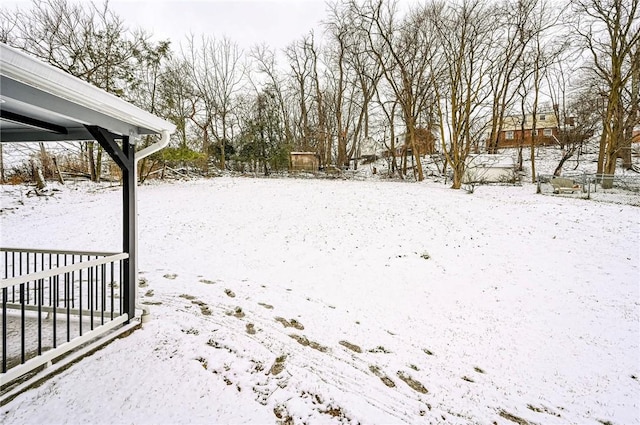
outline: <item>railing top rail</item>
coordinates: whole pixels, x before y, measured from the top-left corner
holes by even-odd
[[[105,256],[118,254],[118,252],[92,251],[78,251],[64,250],[42,249],[17,248],[7,247],[0,247],[0,252],[8,252],[35,253],[69,255],[80,255],[101,256]]]
[[[17,285],[29,282],[47,278],[84,269],[109,263],[129,258],[129,253],[119,253],[112,255],[88,261],[80,262],[66,266],[50,268],[51,269],[19,276],[0,280],[0,289],[6,288]]]

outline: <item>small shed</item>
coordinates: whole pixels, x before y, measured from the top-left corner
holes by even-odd
[[[14,381],[31,372],[46,368],[51,372],[78,353],[78,349],[88,350],[129,329],[139,323],[136,307],[137,260],[136,251],[136,166],[138,160],[165,147],[176,126],[96,87],[0,42],[0,142],[55,142],[96,140],[122,171],[122,249],[118,252],[104,252],[99,246],[92,251],[64,251],[49,247],[0,247],[1,278],[0,287],[2,353],[0,361],[0,388],[3,401],[11,391],[19,390]],[[158,142],[136,152],[136,138],[151,134],[162,136]],[[27,232],[31,223],[24,223]]]
[[[320,160],[319,155],[313,152],[290,152],[290,171],[295,172],[305,171],[310,172],[318,172],[320,164]]]
[[[516,178],[514,158],[508,155],[478,154],[476,155],[470,155],[467,157],[465,173],[463,179],[463,183],[467,184],[474,183],[488,183],[513,182]]]

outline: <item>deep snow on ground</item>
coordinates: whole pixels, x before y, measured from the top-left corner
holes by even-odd
[[[154,319],[128,337],[116,341],[38,387],[25,392],[0,410],[1,423],[445,423],[630,424],[640,422],[640,208],[568,197],[536,195],[534,185],[478,187],[473,195],[433,183],[296,179],[223,178],[145,185],[139,189],[139,265],[141,301],[150,307]],[[24,187],[2,187],[2,246],[68,249],[119,250],[121,189],[70,183],[50,198],[26,197]]]

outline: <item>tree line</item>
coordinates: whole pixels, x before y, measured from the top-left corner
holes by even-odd
[[[168,41],[153,41],[151,33],[128,26],[108,5],[64,0],[34,0],[28,8],[0,9],[0,40],[177,124],[171,146],[142,162],[139,172],[142,180],[164,166],[210,172],[215,168],[268,173],[288,168],[290,151],[316,152],[322,167],[354,168],[365,151],[390,157],[390,172],[401,178],[424,179],[421,158],[435,151],[444,159],[441,172],[452,172],[454,189],[460,187],[470,153],[497,153],[500,133],[508,116],[533,114],[535,130],[537,112],[549,108],[561,125],[560,142],[564,161],[576,152],[586,135],[599,134],[598,174],[614,174],[619,160],[630,169],[633,128],[640,124],[640,0],[463,0],[453,1],[425,0],[407,5],[393,0],[337,0],[328,2],[321,33],[310,32],[278,51],[265,44],[243,49],[230,38],[204,34],[187,36],[177,47]],[[88,141],[79,150],[93,180],[99,180],[104,165],[100,147]],[[536,179],[534,143],[530,144],[531,178]],[[519,147],[520,166],[525,148]],[[153,143],[150,137],[139,145]]]

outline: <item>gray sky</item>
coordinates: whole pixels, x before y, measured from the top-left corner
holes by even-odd
[[[198,39],[202,34],[220,37],[225,35],[245,49],[255,44],[264,43],[275,48],[283,48],[312,29],[320,30],[319,21],[326,16],[326,6],[324,0],[110,0],[110,8],[123,18],[130,27],[140,27],[154,34],[155,39],[172,39],[174,48],[185,41],[188,34],[193,33]]]

